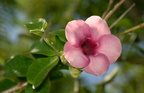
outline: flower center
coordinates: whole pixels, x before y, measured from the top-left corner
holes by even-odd
[[[95,42],[93,42],[89,39],[87,39],[81,46],[82,50],[85,55],[94,55],[95,54],[95,50],[96,46],[97,46]]]

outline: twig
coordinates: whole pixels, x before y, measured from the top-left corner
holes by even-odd
[[[123,3],[124,3],[125,0],[121,0],[121,1],[117,3],[114,7],[104,18],[104,20],[106,20],[118,9],[116,8],[120,8],[118,7]]]
[[[142,23],[138,25],[124,31],[125,32],[121,32],[117,34],[115,35],[118,36],[119,36],[133,31],[140,28],[144,27],[144,23]]]
[[[144,64],[144,58],[135,58],[137,59],[134,58],[132,59],[128,59],[125,61],[131,63],[136,64]]]
[[[25,82],[21,84],[20,82],[18,85],[17,85],[9,89],[2,92],[0,93],[12,93],[21,89],[25,88],[26,85],[27,87],[28,82]]]
[[[106,84],[112,80],[116,75],[119,69],[119,66],[117,64],[112,71],[110,71],[112,72],[108,74],[104,79],[101,84]]]
[[[110,26],[110,29],[116,24],[129,12],[135,5],[136,4],[132,4],[120,17]]]
[[[104,18],[108,12],[114,0],[109,0],[109,3],[105,11],[102,16],[102,18]]]

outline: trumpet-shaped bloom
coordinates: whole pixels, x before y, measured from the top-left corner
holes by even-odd
[[[74,20],[69,22],[66,26],[65,30],[67,41],[64,47],[64,55],[66,59],[69,63],[71,65],[74,67],[78,68],[82,68],[85,72],[96,75],[101,75],[107,72],[108,68],[109,68],[110,64],[114,63],[118,58],[120,56],[121,52],[122,49],[120,39],[113,35],[112,36],[110,30],[106,22],[98,16],[90,16],[86,21],[80,20]]]

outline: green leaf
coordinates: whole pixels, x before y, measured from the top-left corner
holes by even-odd
[[[59,70],[63,69],[61,63],[60,63],[51,70],[49,75],[48,76],[50,79],[51,80],[59,79],[63,77],[64,77],[62,72]]]
[[[0,80],[0,92],[1,92],[12,87],[16,85],[17,83],[9,79],[4,79]]]
[[[65,43],[63,42],[56,36],[56,39],[55,46],[59,51],[63,51],[63,48]]]
[[[52,34],[53,34],[57,36],[58,36],[61,41],[66,42],[67,40],[66,41],[65,31],[63,30],[59,30],[61,31],[53,31]]]
[[[56,56],[53,57],[43,58],[38,59],[34,62],[33,63],[30,67],[27,74],[27,78],[28,82],[32,84],[34,87],[35,88],[37,88],[42,82],[47,75],[50,70],[56,65],[58,64],[59,58]]]
[[[63,51],[63,49],[65,42],[64,42],[61,40],[60,39],[58,36],[59,35],[55,35],[51,33],[50,33],[48,37],[47,35],[47,38],[52,45],[53,47],[54,45],[55,49],[57,49],[59,51]]]
[[[30,53],[36,54],[40,54],[48,56],[53,56],[57,54],[44,40],[40,40],[42,41],[37,41],[32,45],[30,51],[32,52]]]
[[[59,51],[63,51],[63,48],[65,43],[58,38],[58,36],[54,36],[53,38],[54,39],[50,41],[54,44],[51,44]],[[49,38],[49,40],[50,40],[50,39]]]
[[[43,30],[47,27],[47,23],[45,19],[40,18],[38,19],[33,21],[28,24],[26,24],[26,26],[29,30],[31,34],[32,33],[40,36],[44,33],[45,30]]]
[[[25,89],[25,93],[49,93],[50,89],[50,81],[49,80],[45,80],[45,82],[43,82],[41,86],[35,89],[32,89],[32,85],[29,84]]]
[[[14,76],[19,77],[25,77],[28,69],[31,64],[33,61],[33,60],[22,55],[18,55],[16,56],[15,56],[7,60],[5,64],[5,76],[10,77],[16,77]]]
[[[50,75],[50,80],[60,79],[60,78],[64,77],[62,72],[59,70],[55,71]]]

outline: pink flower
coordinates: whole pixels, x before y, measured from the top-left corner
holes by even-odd
[[[69,22],[66,26],[65,30],[67,41],[64,47],[64,55],[66,59],[69,63],[71,65],[74,67],[78,68],[82,68],[85,72],[96,75],[101,75],[107,72],[108,68],[109,68],[110,64],[114,63],[118,58],[120,56],[121,52],[122,49],[120,39],[113,35],[112,36],[110,30],[106,22],[98,16],[90,16],[86,21],[80,20],[74,20]]]

